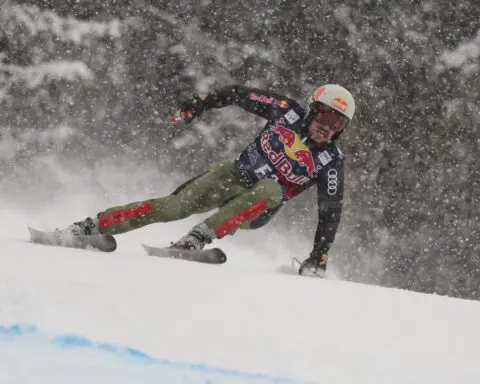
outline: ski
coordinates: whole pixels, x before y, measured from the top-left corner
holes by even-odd
[[[83,249],[92,249],[104,252],[112,252],[116,250],[117,244],[115,238],[110,235],[76,235],[59,230],[52,232],[45,232],[28,227],[30,233],[31,239],[33,243],[51,246],[54,246]]]
[[[226,254],[222,250],[218,248],[199,250],[188,250],[176,248],[158,247],[153,247],[141,244],[149,256],[169,258],[192,261],[210,264],[222,264],[226,262],[227,258]]]

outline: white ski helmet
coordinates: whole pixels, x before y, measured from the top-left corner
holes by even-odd
[[[334,84],[329,84],[318,87],[308,101],[308,111],[311,111],[311,103],[319,102],[328,106],[345,116],[351,121],[354,115],[355,109],[355,104],[354,99],[350,92],[340,85]]]

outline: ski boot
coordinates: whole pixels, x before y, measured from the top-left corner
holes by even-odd
[[[60,231],[67,233],[69,232],[74,235],[98,235],[99,233],[98,224],[99,220],[97,218],[93,219],[91,217],[87,217],[84,221],[75,222],[71,225],[65,229]]]
[[[313,276],[323,278],[326,276],[326,271],[328,259],[328,254],[324,254],[319,256],[311,256],[302,262],[299,268],[298,274],[305,276]]]
[[[77,222],[62,230],[58,229],[52,232],[45,232],[29,228],[32,242],[47,245],[86,249],[93,249],[105,252],[111,252],[115,250],[117,246],[115,238],[111,235],[107,234],[100,234],[98,227],[98,219],[87,218],[83,221]]]
[[[205,223],[202,223],[192,228],[187,234],[174,243],[171,243],[170,248],[182,249],[191,250],[202,250],[206,244],[210,244],[214,238],[216,238],[215,232],[214,232],[207,227]]]

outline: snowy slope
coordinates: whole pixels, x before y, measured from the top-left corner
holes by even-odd
[[[276,247],[284,247],[285,256],[277,260],[254,252],[255,241],[248,246],[241,243],[249,237],[240,236],[240,241],[227,240],[224,245],[231,259],[225,266],[212,266],[146,257],[139,243],[159,244],[167,241],[168,233],[158,236],[166,227],[160,224],[118,237],[120,249],[114,254],[40,246],[28,243],[26,224],[33,219],[16,212],[2,212],[1,219],[11,225],[0,237],[0,327],[0,383],[81,383],[236,382],[395,383],[480,383],[480,369],[478,362],[480,303],[338,281],[303,278],[279,272],[288,259],[288,247],[278,237]],[[24,323],[35,329],[14,327]],[[178,222],[171,227],[186,225]]]

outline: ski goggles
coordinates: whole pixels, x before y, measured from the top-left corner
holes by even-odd
[[[349,122],[348,118],[337,111],[326,105],[318,103],[312,107],[313,120],[323,125],[327,126],[334,132],[340,132],[346,127]]]

